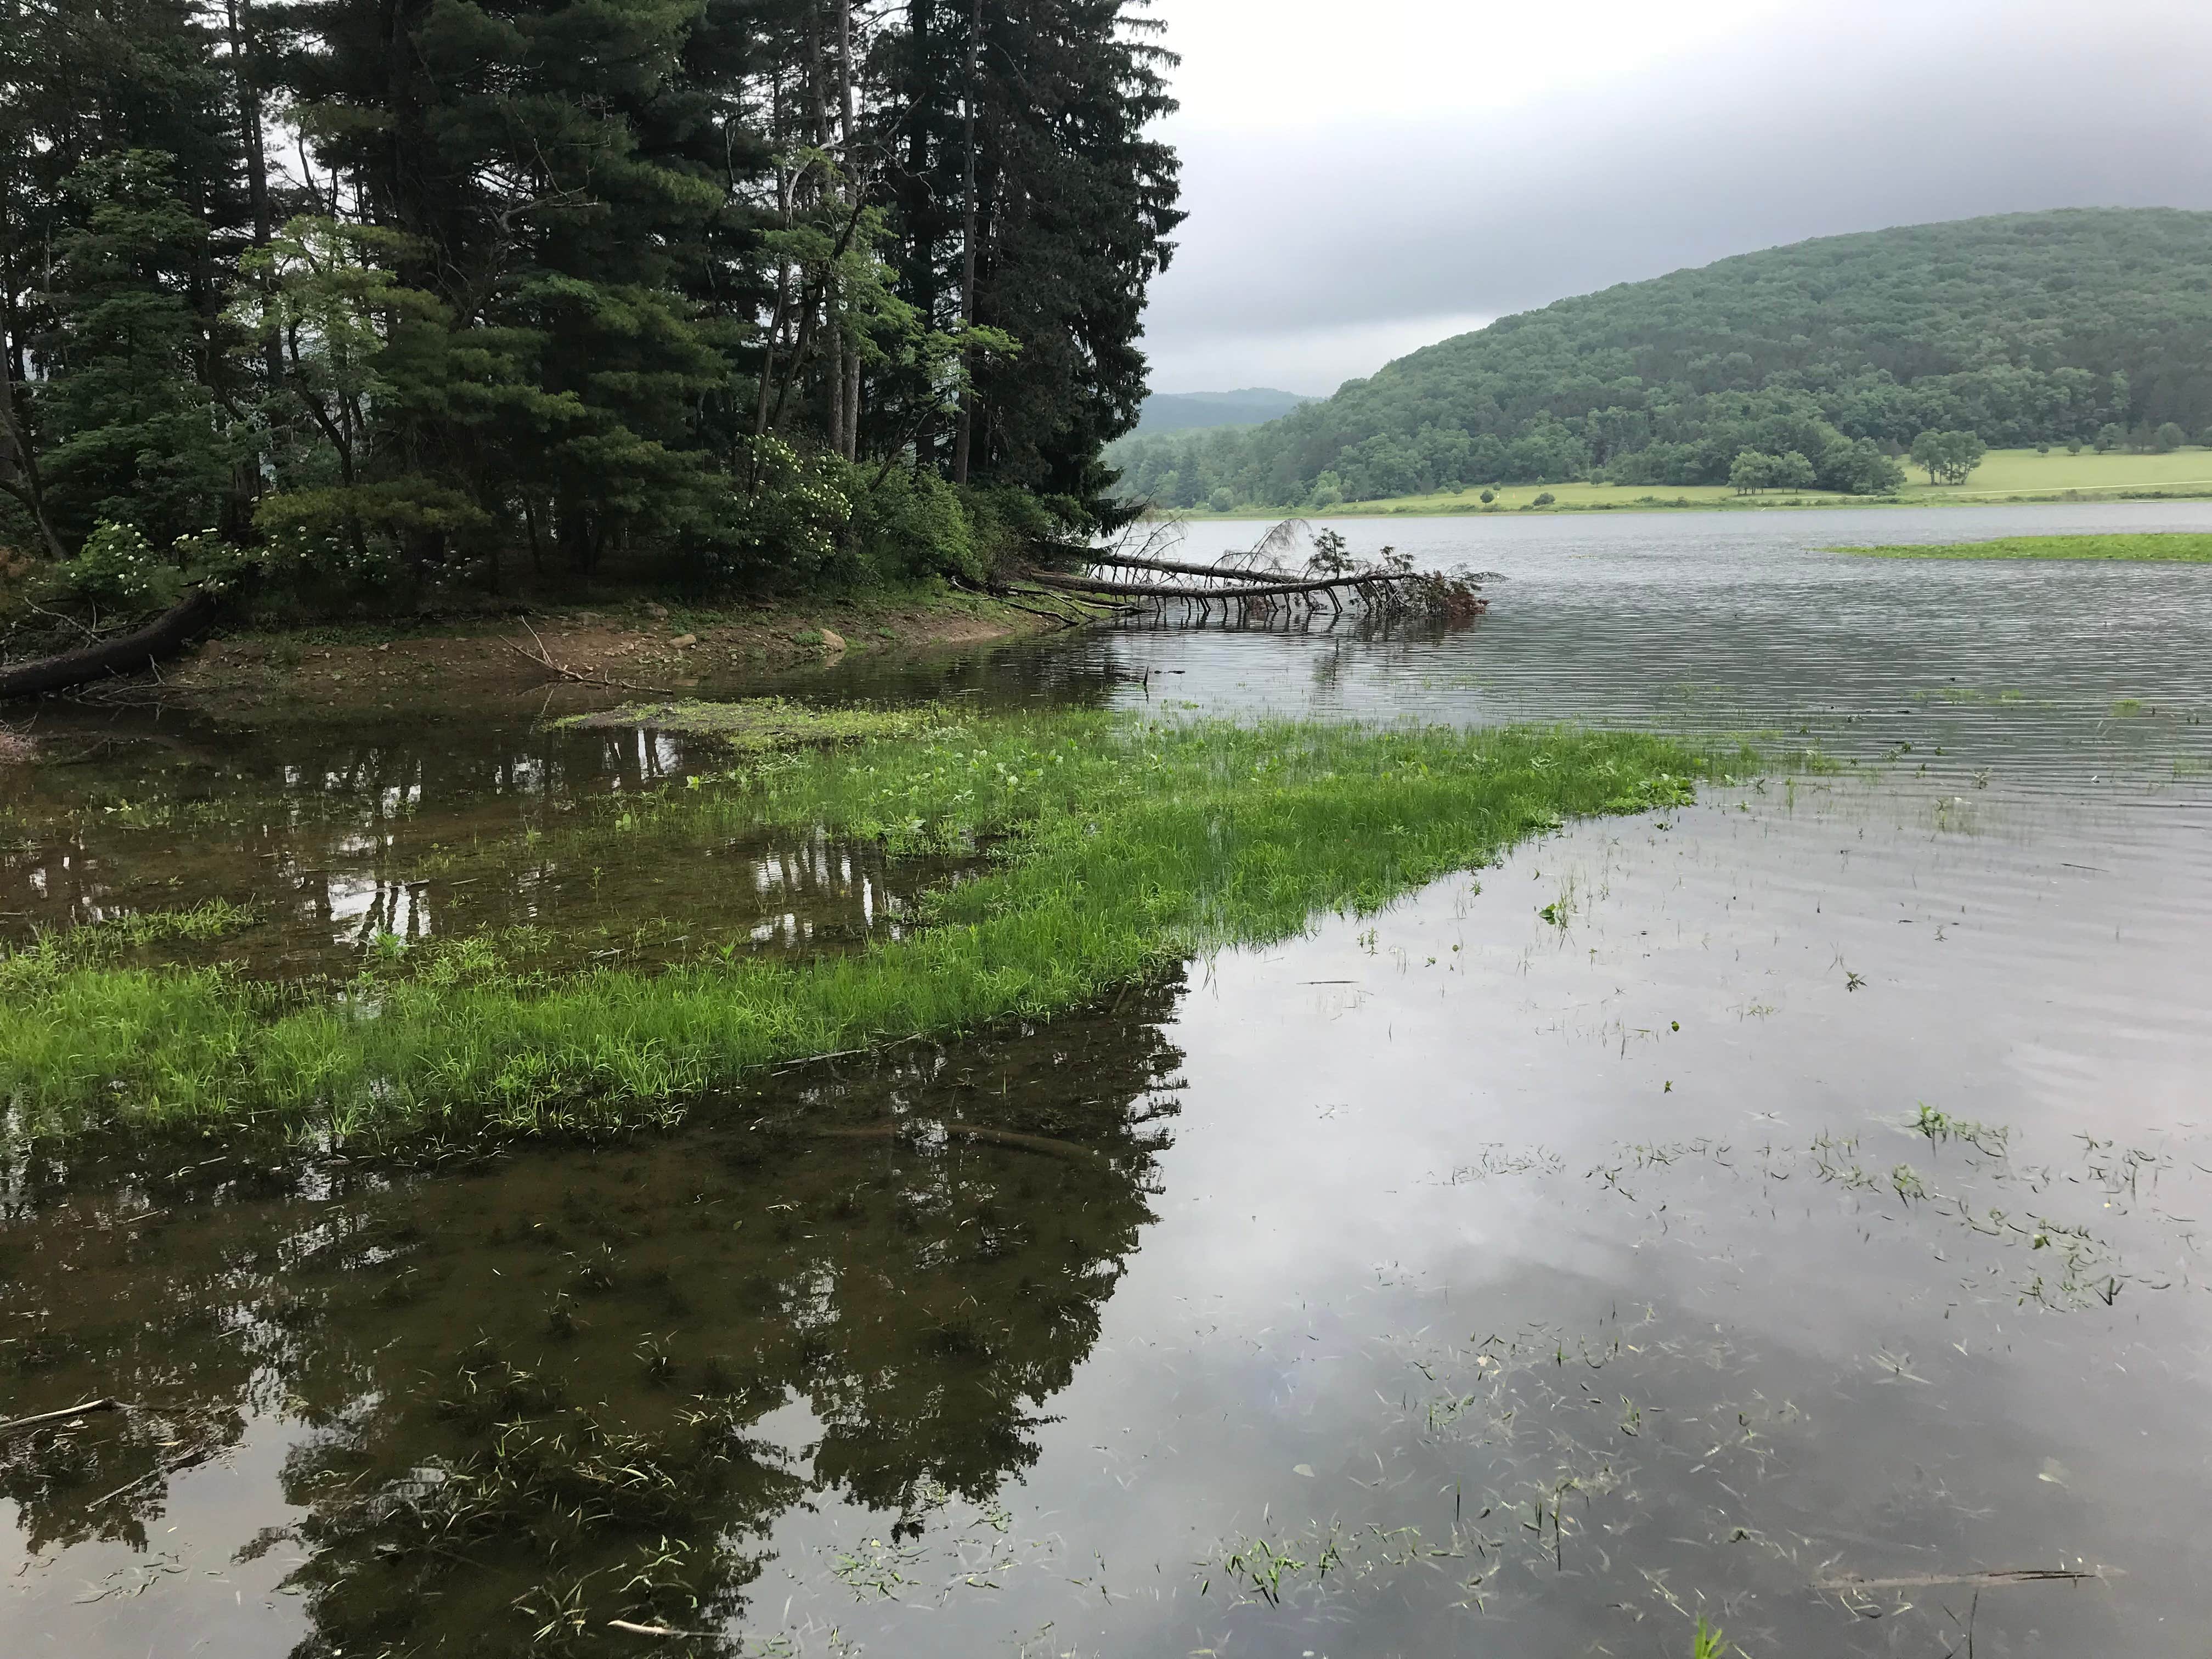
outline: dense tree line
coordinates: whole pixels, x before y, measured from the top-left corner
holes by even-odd
[[[1972,434],[1989,445],[2074,444],[2158,448],[2212,426],[2212,214],[2158,210],[2087,210],[2000,216],[1812,240],[1562,301],[1419,351],[1270,423],[1242,430],[1127,437],[1110,452],[1128,494],[1170,506],[1258,504],[1289,508],[1509,482],[1603,478],[1627,485],[1729,483],[1741,455],[1802,462],[1818,487],[1867,494],[1896,487],[1900,458],[1923,432]],[[1754,463],[1746,480],[1775,471]]]
[[[142,570],[245,557],[301,592],[376,599],[459,580],[494,585],[517,568],[715,580],[974,567],[1000,542],[1111,513],[1101,447],[1133,426],[1144,390],[1139,308],[1178,219],[1176,160],[1146,130],[1167,109],[1165,52],[1133,0],[0,0],[0,540],[127,587]]]

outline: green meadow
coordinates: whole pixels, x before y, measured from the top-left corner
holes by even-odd
[[[2212,563],[2212,534],[2181,532],[2020,537],[1966,543],[1834,547],[1829,550],[1863,556],[1905,559],[2086,561]]]
[[[1905,489],[1891,497],[1856,496],[1809,489],[1741,495],[1727,484],[1674,486],[1577,482],[1503,485],[1487,507],[1480,501],[1480,488],[1351,503],[1296,514],[1286,509],[1242,508],[1223,515],[1194,509],[1188,516],[1263,519],[1460,514],[1521,511],[1648,510],[1992,503],[2008,501],[2125,498],[2131,495],[2212,495],[2212,450],[2190,447],[2166,453],[2038,452],[2031,448],[1991,450],[1962,486],[1929,485],[1924,473],[1911,473]],[[1539,507],[1535,499],[1547,493],[1554,500]]]
[[[1520,840],[1575,817],[1670,806],[1736,758],[1649,735],[1557,729],[1466,731],[1299,724],[1148,724],[1099,713],[1065,712],[952,722],[759,758],[635,809],[726,824],[811,827],[877,840],[892,853],[978,854],[981,873],[933,890],[917,928],[859,951],[786,963],[729,954],[659,971],[532,972],[502,958],[495,939],[460,939],[398,972],[377,951],[342,988],[288,987],[217,967],[126,963],[99,928],[53,935],[0,960],[0,1097],[18,1136],[265,1132],[343,1143],[608,1128],[674,1121],[699,1097],[765,1066],[1073,1008],[1220,948],[1297,934],[1317,913],[1370,910],[1439,875],[1488,862]],[[695,710],[700,726],[755,722]]]

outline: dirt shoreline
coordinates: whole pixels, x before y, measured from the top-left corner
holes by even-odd
[[[694,606],[629,597],[599,605],[532,605],[506,612],[383,623],[222,630],[155,674],[121,680],[87,694],[89,701],[150,702],[243,722],[376,714],[552,699],[563,713],[611,698],[694,692],[701,686],[754,680],[878,653],[930,651],[1042,634],[1054,624],[1031,613],[943,586],[840,597]],[[0,707],[0,729],[26,722],[40,704]],[[541,653],[554,665],[602,684],[567,680],[527,654]]]

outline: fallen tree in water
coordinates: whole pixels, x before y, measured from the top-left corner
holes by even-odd
[[[101,640],[67,652],[9,666],[0,666],[0,700],[27,698],[66,691],[104,678],[138,673],[179,654],[213,622],[220,605],[217,595],[198,587],[146,624],[125,635]]]
[[[1149,604],[1163,611],[1172,604],[1206,622],[1218,605],[1223,618],[1307,621],[1325,611],[1332,619],[1353,611],[1370,619],[1428,618],[1455,625],[1469,621],[1487,609],[1477,580],[1465,571],[1418,570],[1410,557],[1387,547],[1371,562],[1351,556],[1343,536],[1330,530],[1310,534],[1302,523],[1289,521],[1276,526],[1255,546],[1206,565],[1152,556],[1150,539],[1142,551],[1058,545],[1047,550],[1059,556],[1060,568],[1040,566],[1022,572],[1024,580],[1066,595]],[[1312,550],[1301,564],[1292,562],[1300,541],[1310,539]],[[1132,580],[1126,572],[1176,580]]]

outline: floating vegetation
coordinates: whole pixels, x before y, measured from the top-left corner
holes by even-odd
[[[1987,1124],[1949,1115],[1923,1103],[1918,1104],[1917,1115],[1909,1127],[1924,1135],[1930,1142],[1942,1143],[1954,1140],[1964,1142],[1990,1156],[2004,1157],[2010,1133],[2006,1126]]]

